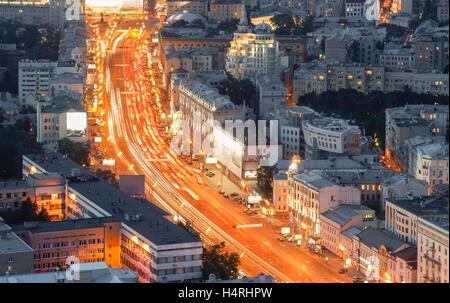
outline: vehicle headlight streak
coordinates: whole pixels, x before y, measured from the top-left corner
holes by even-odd
[[[140,125],[139,121],[134,122],[129,120],[124,117],[124,109],[131,113],[134,107],[131,101],[127,108],[122,108],[122,104],[127,104],[126,100],[122,101],[120,88],[114,88],[114,83],[111,79],[109,68],[106,68],[106,74],[107,89],[110,96],[110,103],[111,111],[108,115],[108,126],[109,134],[112,138],[110,142],[114,149],[115,154],[119,154],[121,151],[117,141],[118,138],[126,144],[132,157],[131,159],[127,159],[127,153],[123,153],[119,160],[127,167],[135,164],[131,171],[145,174],[147,180],[146,185],[146,190],[152,192],[152,199],[165,209],[169,213],[173,216],[176,215],[181,216],[186,220],[193,223],[194,227],[201,232],[201,237],[203,241],[209,244],[217,244],[217,242],[224,241],[233,250],[245,256],[245,261],[251,264],[259,270],[272,275],[285,282],[294,282],[275,268],[253,253],[206,217],[188,201],[163,174],[158,169],[155,164],[148,160],[148,156],[143,150],[137,139],[137,134],[132,128],[133,123]],[[152,138],[156,144],[151,145],[153,150],[162,152],[158,145],[163,143],[154,132],[156,131],[153,127],[148,129]],[[178,159],[172,159],[172,152],[167,153],[171,163],[179,162]],[[125,35],[120,35],[114,43],[114,51],[119,42]],[[156,186],[151,186],[156,182]]]

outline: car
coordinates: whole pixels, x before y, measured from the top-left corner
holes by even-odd
[[[218,192],[223,195],[225,193],[222,189],[221,191]]]
[[[363,281],[363,279],[359,276],[353,276],[352,279],[353,283],[362,283]]]
[[[281,236],[277,239],[280,241],[286,241],[286,237],[285,236]]]
[[[229,195],[232,197],[238,196],[240,195],[236,192],[234,192]]]
[[[339,274],[343,274],[347,272],[347,269],[345,268],[340,268],[338,272]]]
[[[232,196],[230,193],[230,196],[233,200],[238,201],[240,201],[242,198],[238,196]]]
[[[230,197],[227,195],[229,194],[224,193],[226,194],[222,195],[226,198]]]

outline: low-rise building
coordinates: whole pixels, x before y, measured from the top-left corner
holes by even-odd
[[[395,254],[410,246],[397,238],[392,234],[385,230],[381,230],[370,227],[353,236],[353,251],[352,253],[353,263],[362,273],[366,275],[367,280],[373,280],[377,281],[386,280],[391,280],[390,273],[392,269],[388,267],[393,263],[388,260],[394,258],[394,254]]]
[[[287,89],[281,81],[278,76],[266,74],[261,76],[256,79],[256,85],[259,95],[258,110],[260,118],[270,120],[271,114],[275,112],[275,109],[279,108],[286,103],[287,93]]]
[[[33,272],[33,249],[15,234],[9,226],[5,223],[0,216],[0,278],[6,274],[28,274]]]
[[[426,216],[418,219],[418,244],[417,242],[418,251],[417,255],[418,261],[417,282],[422,283],[449,283],[449,217],[447,212],[447,215]]]
[[[19,209],[22,205],[22,201],[26,200],[28,197],[32,200],[34,200],[34,195],[32,187],[24,180],[5,180],[0,182],[0,212]]]
[[[165,16],[171,16],[177,13],[189,12],[201,15],[206,17],[208,12],[208,1],[202,0],[166,0],[166,9]]]
[[[349,122],[341,119],[325,117],[327,118],[303,120],[302,125],[305,141],[305,155],[306,159],[325,159],[331,156],[335,156],[347,154],[358,154],[361,152],[362,140],[361,131],[358,126],[350,125]]]
[[[410,175],[398,173],[396,173],[384,178],[384,179],[381,185],[382,191],[381,211],[385,211],[386,203],[387,200],[390,201],[405,199],[411,196],[414,197],[426,196],[428,193],[428,185],[425,181],[419,180]]]
[[[420,217],[424,217],[432,215],[439,215],[447,213],[448,214],[449,201],[448,197],[439,196],[427,197],[414,197],[410,196],[409,198],[397,200],[386,200],[386,204],[385,223],[386,229],[403,241],[417,246],[418,236],[418,220]]]
[[[417,247],[408,247],[393,254],[392,253],[392,257],[388,259],[388,266],[389,270],[385,275],[385,277],[388,281],[398,283],[417,283]]]
[[[321,240],[320,242],[323,247],[337,255],[341,255],[343,250],[339,247],[343,247],[340,242],[342,232],[354,226],[362,226],[365,219],[373,219],[375,216],[375,211],[367,207],[360,205],[348,205],[344,204],[332,207],[327,211],[320,214],[320,234]]]
[[[449,147],[445,137],[441,136],[429,137],[418,136],[406,140],[402,148],[402,153],[404,156],[404,161],[403,170],[416,178],[427,182],[428,186],[428,193],[431,194],[434,186],[438,184],[449,184],[449,170],[448,166],[449,156]],[[434,128],[434,131],[439,130],[439,128]]]
[[[138,276],[133,271],[120,268],[111,268],[104,262],[94,262],[96,263],[73,264],[66,270],[74,273],[67,275],[66,271],[47,272],[41,273],[10,275],[4,277],[0,277],[0,283],[138,283]]]
[[[242,8],[244,4],[241,0],[212,0],[209,5],[209,19],[221,22],[236,19],[240,20],[241,16]]]

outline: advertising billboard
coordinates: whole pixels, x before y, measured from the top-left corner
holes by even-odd
[[[213,133],[214,155],[220,163],[227,167],[227,169],[240,178],[242,177],[242,173],[243,167],[245,146],[220,127],[214,127]]]
[[[86,136],[87,124],[87,114],[84,112],[68,112],[66,118],[66,136],[71,137],[84,137]]]

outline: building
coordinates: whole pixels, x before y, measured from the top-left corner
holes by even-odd
[[[417,247],[408,247],[404,249],[392,254],[392,257],[388,259],[388,266],[389,270],[385,275],[388,281],[396,283],[417,283]]]
[[[259,95],[258,106],[258,110],[259,116],[263,119],[270,120],[270,116],[275,112],[275,109],[279,108],[286,103],[287,97],[287,90],[283,83],[281,82],[280,78],[275,75],[266,74],[259,76],[256,80],[256,87],[258,91]]]
[[[87,140],[87,116],[84,108],[80,102],[69,97],[65,96],[58,96],[53,98],[50,102],[38,102],[37,111],[37,142],[54,146],[56,146],[58,140],[68,137],[74,140],[83,141]]]
[[[168,45],[165,49],[165,58],[163,62],[163,69],[166,81],[164,83],[168,83],[169,73],[178,70],[183,70],[187,72],[220,70],[224,68],[223,63],[223,53],[220,52],[218,48],[182,48],[175,52],[173,45]]]
[[[364,6],[365,0],[345,0],[345,17],[363,17],[365,12],[363,8],[364,8]]]
[[[54,73],[57,66],[57,62],[53,62],[49,60],[40,60],[34,61],[26,59],[18,62],[18,91],[19,101],[24,104],[25,98],[29,95],[33,97],[36,102],[33,106],[36,108],[37,101],[51,95],[50,86],[50,80]]]
[[[73,264],[66,270],[70,271],[73,270],[73,275],[67,275],[65,271],[39,273],[15,275],[9,275],[4,277],[0,277],[0,283],[138,283],[138,276],[133,271],[119,268],[111,268],[104,262],[94,262],[96,263]]]
[[[388,177],[384,178],[384,179],[381,185],[382,190],[382,194],[381,211],[385,211],[386,200],[392,201],[396,200],[405,199],[410,196],[414,197],[427,196],[428,192],[428,184],[409,175],[405,174],[395,173]]]
[[[284,213],[288,213],[289,209],[288,200],[288,193],[289,189],[288,184],[288,177],[286,173],[277,173],[279,174],[274,174],[273,179],[273,203],[276,214]]]
[[[241,79],[247,78],[253,81],[260,74],[268,74],[277,75],[279,66],[279,46],[269,24],[263,23],[258,24],[254,29],[251,29],[248,23],[245,7],[242,8],[242,17],[238,27],[238,31],[234,33],[234,36],[226,55],[226,70],[236,78]]]
[[[313,61],[307,64],[302,64],[300,68],[294,72],[294,97],[296,101],[302,95],[313,92],[319,94],[329,90],[337,91],[340,89],[346,89],[351,88],[365,94],[375,90],[384,91],[384,87],[385,77],[384,68],[380,66],[371,66],[353,63],[354,64],[340,64],[334,61],[323,62]]]
[[[448,2],[441,2],[437,7],[437,18],[439,22],[443,23],[448,22],[449,18],[449,7]]]
[[[351,186],[345,186],[337,184],[321,176],[320,171],[315,170],[304,173],[296,174],[290,174],[288,180],[289,191],[288,196],[288,202],[290,214],[290,225],[293,233],[300,233],[311,239],[310,243],[314,245],[320,236],[320,214],[328,211],[330,207],[342,204],[350,204],[359,205],[361,196],[359,189]]]
[[[119,222],[120,235],[117,246],[120,250],[120,267],[133,270],[139,277],[139,282],[157,282],[198,281],[201,277],[203,246],[202,241],[187,231],[168,220],[169,214],[145,200],[139,201],[134,199],[107,183],[100,180],[90,172],[69,159],[55,153],[44,155],[23,155],[23,173],[25,177],[32,171],[43,173],[58,172],[67,179],[65,210],[65,217],[70,220],[101,218],[106,221],[110,218]],[[105,259],[109,258],[108,254]]]
[[[418,219],[418,254],[417,252],[418,261],[417,282],[422,283],[449,283],[449,246],[448,242],[449,228],[449,219],[448,215],[436,216],[429,216]]]
[[[418,222],[419,218],[435,215],[448,214],[449,198],[441,196],[427,197],[415,197],[411,196],[405,199],[395,200],[386,200],[386,209],[385,222],[386,229],[403,241],[414,245],[418,245]]]
[[[414,61],[417,72],[422,73],[442,72],[446,62],[444,52],[444,39],[439,39],[429,36],[424,36],[419,38],[414,41]]]
[[[79,100],[80,102],[83,101],[84,87],[85,78],[80,74],[66,73],[62,73],[64,74],[59,74],[53,75],[50,81],[50,97],[61,96],[61,95],[70,97]]]
[[[278,137],[279,141],[283,146],[283,159],[291,159],[295,156],[300,156],[303,160],[305,157],[305,142],[302,125],[302,121],[305,120],[319,117],[319,115],[309,108],[297,106],[283,106],[275,109],[275,120],[279,120],[279,133]]]
[[[217,89],[201,83],[186,83],[179,86],[179,102],[181,115],[181,119],[189,123],[190,127],[194,127],[194,121],[196,112],[200,118],[199,126],[208,121],[219,121],[223,127],[225,120],[245,120],[245,106],[238,106],[233,104],[228,96],[222,95],[219,94]],[[207,129],[202,129],[202,137],[207,136]]]
[[[419,136],[427,137],[438,134],[443,135],[447,133],[449,128],[449,123],[448,106],[444,105],[405,105],[404,107],[390,108],[386,109],[385,128],[385,150],[386,158],[393,161],[400,168],[406,156],[402,154],[401,149],[405,141],[411,138]]]
[[[82,263],[105,262],[112,267],[120,268],[120,221],[109,218],[92,218],[90,219],[68,220],[53,222],[31,222],[12,227],[15,233],[29,245],[34,251],[34,273],[55,271],[58,269],[65,270],[70,264],[66,263],[69,257],[75,257],[78,263]]]
[[[449,184],[449,178],[448,162],[449,154],[448,143],[444,136],[425,137],[421,136],[416,136],[405,141],[402,150],[404,157],[404,163],[403,170],[418,179],[426,181],[429,189],[427,193],[431,194],[434,186],[438,184]],[[439,128],[434,128],[434,130],[439,130]]]
[[[410,72],[415,70],[414,55],[414,48],[406,46],[390,47],[386,46],[383,51],[383,52],[379,54],[379,58],[378,61],[381,66],[385,67],[386,72]]]
[[[0,212],[6,211],[10,209],[11,210],[15,210],[21,207],[23,201],[29,197],[32,201],[34,198],[34,194],[32,189],[30,185],[24,180],[5,180],[0,182]]]
[[[221,22],[236,19],[240,20],[241,18],[242,9],[244,5],[242,1],[238,0],[212,0],[209,5],[209,19],[217,22],[217,21]]]
[[[343,204],[331,208],[327,211],[320,214],[320,234],[321,240],[320,242],[322,246],[336,255],[342,256],[342,246],[340,241],[343,232],[352,227],[363,226],[363,221],[366,219],[373,219],[375,216],[375,211],[367,207],[360,205],[349,205]]]
[[[403,242],[387,231],[376,229],[370,227],[353,236],[353,241],[352,262],[362,273],[366,275],[367,280],[384,281],[391,281],[392,277],[390,276],[391,268],[388,267],[393,263],[388,260],[394,258],[393,255],[411,246]]]
[[[321,119],[304,120],[302,124],[305,141],[305,155],[306,159],[325,159],[332,155],[355,154],[361,153],[362,137],[359,127],[351,125],[348,122],[341,119],[331,118],[319,118]]]
[[[52,25],[62,30],[64,25],[66,2],[62,0],[52,0],[48,1],[42,0],[21,0],[17,1],[5,1],[0,3],[0,21],[16,21],[26,25]]]
[[[26,180],[32,190],[32,196],[33,194],[32,202],[36,203],[37,211],[46,210],[49,216],[51,221],[56,221],[63,220],[65,216],[64,212],[65,206],[65,179],[57,173],[48,173],[46,174],[38,173],[29,174]]]
[[[167,1],[166,2],[166,16],[171,16],[177,13],[191,12],[192,13],[200,15],[206,17],[208,13],[208,1],[202,0],[196,0],[192,1],[186,0],[187,1],[173,0],[169,0]]]
[[[0,216],[0,278],[6,274],[28,274],[32,272],[33,268],[33,249],[22,240],[13,232],[9,226],[5,224],[2,218]]]

